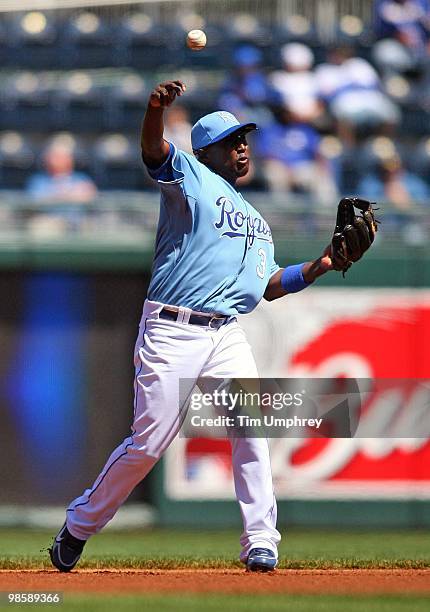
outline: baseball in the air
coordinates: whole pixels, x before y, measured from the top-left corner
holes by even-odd
[[[199,51],[203,49],[206,45],[207,39],[205,32],[197,29],[198,30],[192,30],[188,33],[186,41],[189,48],[194,51]]]

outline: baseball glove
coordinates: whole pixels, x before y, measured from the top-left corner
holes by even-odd
[[[379,221],[374,217],[374,203],[354,197],[352,198],[344,198],[339,202],[335,229],[331,243],[331,257],[334,269],[342,272],[344,277],[347,270],[351,267],[352,263],[358,261],[369,248],[373,242]],[[355,208],[359,209],[360,215],[356,214]]]

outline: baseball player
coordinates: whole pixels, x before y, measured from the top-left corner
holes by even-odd
[[[187,409],[187,401],[179,393],[179,378],[188,380],[190,393],[197,379],[254,378],[258,376],[253,355],[236,316],[253,310],[263,297],[269,301],[304,289],[318,277],[333,269],[344,269],[351,264],[346,251],[335,253],[331,245],[315,260],[281,269],[275,262],[272,235],[268,224],[235,187],[236,181],[249,171],[249,154],[246,134],[256,128],[255,123],[240,123],[231,113],[220,111],[204,116],[192,127],[191,138],[194,155],[184,153],[163,138],[163,112],[187,89],[180,80],[161,83],[151,92],[143,123],[141,140],[143,161],[161,189],[161,201],[152,277],[144,307],[135,349],[135,395],[132,433],[114,450],[94,484],[68,506],[65,523],[54,540],[50,553],[52,564],[61,571],[70,571],[77,563],[87,540],[102,529],[163,454],[177,434]],[[233,438],[231,442],[235,490],[243,520],[240,558],[249,571],[272,571],[277,564],[280,535],[276,527],[277,509],[273,491],[268,444],[264,438]],[[346,242],[341,234],[339,250]]]

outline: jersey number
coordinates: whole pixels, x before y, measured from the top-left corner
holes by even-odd
[[[257,276],[262,279],[264,278],[265,274],[266,266],[266,262],[267,258],[265,250],[261,247],[258,251],[258,255],[261,257],[260,262],[257,266],[256,268]]]

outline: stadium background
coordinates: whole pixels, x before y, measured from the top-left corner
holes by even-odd
[[[383,30],[376,9],[379,3],[331,0],[316,2],[259,1],[155,2],[56,2],[22,2],[18,12],[14,2],[0,1],[0,296],[0,417],[0,525],[59,526],[66,503],[94,479],[111,449],[127,434],[132,410],[132,350],[150,273],[158,195],[142,168],[139,153],[139,127],[150,88],[165,77],[182,77],[190,88],[182,101],[190,121],[217,107],[221,97],[231,103],[226,79],[257,50],[257,68],[265,78],[282,67],[280,51],[288,42],[300,42],[313,50],[316,67],[326,63],[333,47],[346,46],[374,67],[378,78],[354,85],[353,92],[379,91],[396,111],[387,118],[362,115],[350,122],[339,119],[329,98],[323,99],[317,115],[308,122],[319,136],[314,162],[321,163],[337,194],[356,193],[361,181],[386,163],[399,162],[429,187],[430,174],[429,69],[426,41],[408,48],[403,42],[386,52],[380,42],[397,40],[394,32]],[[263,375],[338,375],[418,378],[430,375],[427,348],[430,329],[428,196],[391,203],[382,197],[382,232],[371,252],[343,278],[330,274],[304,295],[263,307],[243,320]],[[430,443],[426,438],[399,439],[343,443],[312,440],[296,447],[281,439],[273,445],[275,483],[280,503],[280,525],[421,527],[429,523]],[[227,447],[221,441],[178,441],[144,484],[137,487],[115,524],[133,526],[154,522],[163,525],[236,526],[241,522],[233,497]],[[318,253],[332,232],[336,199],[319,201],[313,189],[273,185],[265,171],[267,161],[257,142],[253,178],[243,189],[273,226],[278,263],[296,263]],[[74,202],[36,196],[29,187],[30,178],[42,170],[45,150],[53,142],[72,152],[78,170],[93,180],[98,192],[90,201]],[[265,97],[255,106],[240,97],[234,110],[270,125],[273,111],[283,104]],[[206,51],[191,53],[184,45],[185,33],[193,27],[204,27],[210,40]],[[236,55],[245,46],[245,58]]]

